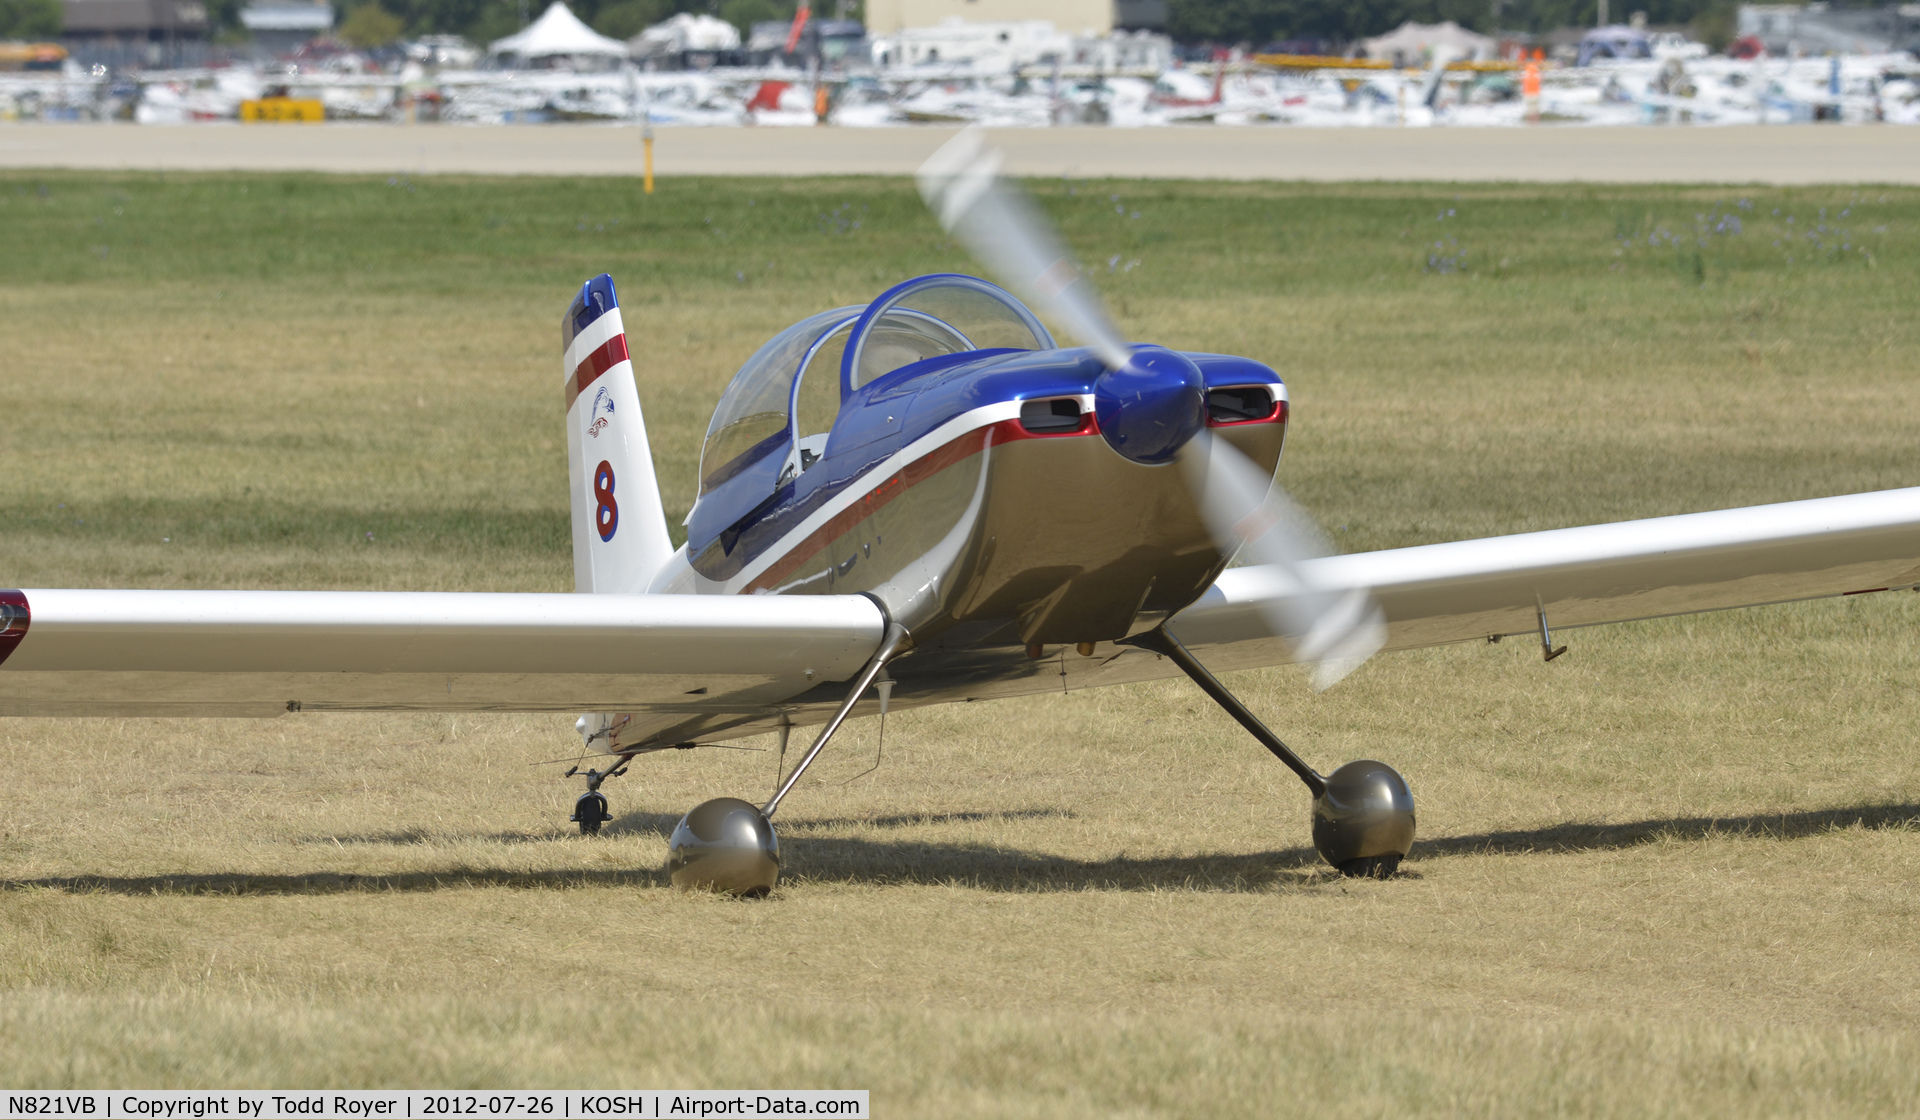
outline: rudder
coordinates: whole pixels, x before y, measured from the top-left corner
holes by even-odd
[[[673,554],[627,341],[611,276],[603,274],[584,284],[563,319],[562,332],[573,549],[577,592],[641,593]]]

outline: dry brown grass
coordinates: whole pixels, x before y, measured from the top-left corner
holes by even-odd
[[[1191,689],[1174,682],[891,717],[883,768],[866,779],[876,728],[856,725],[782,811],[790,878],[766,904],[676,895],[659,872],[671,821],[702,798],[768,789],[772,755],[718,750],[657,755],[607,787],[619,821],[589,842],[564,822],[577,787],[537,761],[572,753],[565,719],[293,715],[276,721],[17,720],[0,724],[0,1083],[15,1085],[658,1085],[870,1087],[879,1115],[1902,1115],[1920,1098],[1920,944],[1912,936],[1920,871],[1920,596],[1901,594],[1567,633],[1573,654],[1547,666],[1522,642],[1383,657],[1320,697],[1289,671],[1242,673],[1231,682],[1315,763],[1381,756],[1407,773],[1421,806],[1421,842],[1400,881],[1345,883],[1316,864],[1298,784]],[[112,277],[0,285],[4,584],[564,589],[569,584],[553,326],[565,290],[533,296],[523,277],[454,291],[370,291],[300,278],[232,285],[218,275],[155,286]],[[1282,299],[1236,290],[1216,301],[1115,276],[1119,314],[1136,336],[1267,357],[1289,377],[1299,416],[1286,478],[1349,547],[1370,547],[1915,483],[1910,321],[1881,305],[1873,276],[1749,271],[1699,290],[1644,262],[1612,273],[1605,229],[1590,273],[1422,278],[1401,253]],[[837,272],[824,283],[664,287],[637,318],[658,357],[644,390],[670,500],[683,503],[716,384],[766,330],[855,284]],[[1180,188],[1231,217],[1251,188]],[[1544,252],[1573,250],[1519,222]],[[1359,235],[1324,252],[1365,253]]]

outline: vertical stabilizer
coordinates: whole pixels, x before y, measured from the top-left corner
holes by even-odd
[[[673,554],[622,321],[611,276],[603,274],[584,284],[565,316],[562,327],[569,476],[576,592],[640,593]]]
[[[1439,97],[1448,67],[1456,60],[1456,52],[1449,46],[1438,46],[1434,50],[1430,67],[1423,81],[1419,96],[1419,103],[1431,109],[1437,110]]]

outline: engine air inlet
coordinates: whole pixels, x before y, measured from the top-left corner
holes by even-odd
[[[1207,391],[1207,410],[1210,423],[1215,425],[1266,420],[1275,418],[1276,402],[1274,394],[1268,387],[1256,385],[1215,389]]]
[[[1067,397],[1022,402],[1019,422],[1030,434],[1058,434],[1075,431],[1081,428],[1085,421],[1078,399]]]

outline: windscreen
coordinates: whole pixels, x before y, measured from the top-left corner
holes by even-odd
[[[850,306],[816,314],[782,331],[748,359],[728,385],[708,429],[701,456],[701,495],[706,494],[767,454],[784,450],[788,435],[788,414],[793,380],[802,359],[821,334],[861,313],[862,306]]]
[[[1031,312],[1000,288],[968,276],[940,276],[907,283],[884,298],[879,310],[856,339],[843,367],[848,390],[856,389],[892,371],[929,358],[984,349],[1053,349],[1053,340]]]

